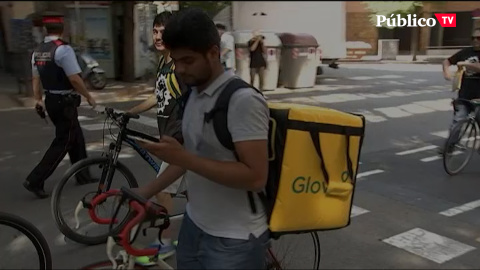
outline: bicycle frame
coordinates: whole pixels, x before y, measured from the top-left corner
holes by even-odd
[[[126,128],[129,122],[129,119],[122,118],[119,123],[120,129],[116,142],[111,142],[106,155],[108,159],[108,164],[103,168],[98,187],[93,197],[110,190],[115,171],[115,168],[118,162],[119,155],[121,151],[123,142],[125,142],[133,148],[155,171],[158,174],[160,167],[146,150],[140,147],[135,140],[128,136],[135,136],[153,142],[158,142],[158,139],[143,133]],[[80,223],[78,216],[81,210],[85,208],[90,208],[90,203],[86,201],[87,193],[80,201],[74,211],[74,216],[76,223],[75,229],[79,229]]]

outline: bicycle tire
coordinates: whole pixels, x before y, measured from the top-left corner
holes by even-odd
[[[269,247],[271,248],[268,248],[265,260],[265,270],[280,270],[285,269],[278,260],[277,256],[275,255],[273,251],[273,247]],[[310,269],[316,269],[316,270],[320,269],[321,251],[320,241],[319,237],[318,232],[314,231],[314,232],[309,233],[313,241],[314,251],[315,256],[312,268]]]
[[[112,266],[112,262],[108,260],[104,261],[102,261],[90,264],[79,269],[84,270],[103,269],[112,269],[111,266]],[[150,268],[141,265],[135,262],[134,269],[148,269]],[[117,263],[121,263],[121,261],[117,259]],[[101,268],[103,267],[111,267],[109,268]]]
[[[30,222],[18,216],[4,212],[0,212],[0,225],[4,225],[9,226],[19,231],[27,237],[34,245],[36,250],[39,257],[39,269],[42,270],[52,269],[52,261],[51,252],[48,244],[45,238],[41,232]]]
[[[476,135],[477,137],[477,128],[474,121],[470,119],[468,119],[459,122],[455,125],[450,133],[449,137],[445,143],[442,156],[443,156],[443,166],[446,173],[452,176],[456,175],[462,171],[468,164],[472,156],[475,151],[475,147],[477,142]],[[474,143],[473,147],[470,151],[463,163],[455,170],[451,169],[448,165],[449,153],[449,149],[450,145],[454,143],[459,138],[455,138],[450,134],[460,134],[460,138],[462,138],[462,129],[465,123],[467,124],[465,128],[465,133],[471,125],[473,127]],[[470,136],[472,134],[469,134],[469,138]]]
[[[56,185],[52,194],[51,205],[51,210],[57,227],[62,233],[67,238],[78,243],[88,245],[98,245],[106,242],[110,232],[99,236],[87,236],[78,234],[68,226],[63,218],[59,213],[60,212],[59,207],[60,194],[67,181],[78,171],[90,166],[100,165],[108,163],[109,159],[106,157],[96,157],[84,159],[76,163],[66,172],[62,178]],[[130,188],[135,188],[139,186],[133,174],[125,165],[118,161],[115,170],[121,172],[127,180]],[[126,221],[125,219],[117,228],[122,228],[122,227]],[[119,231],[114,229],[113,233],[117,232]]]

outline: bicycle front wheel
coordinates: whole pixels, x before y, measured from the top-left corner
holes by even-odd
[[[464,169],[469,162],[476,148],[477,127],[475,121],[468,119],[456,124],[451,131],[450,135],[445,144],[443,152],[443,162],[444,168],[447,173],[452,176],[457,174]]]
[[[312,233],[298,234],[292,234],[281,236],[278,240],[272,241],[272,246],[268,249],[265,264],[265,269],[269,270],[292,269],[319,269],[320,261],[320,244],[319,237],[317,232],[310,232]]]
[[[105,243],[109,235],[109,225],[103,225],[94,223],[91,219],[88,213],[88,209],[84,209],[82,200],[84,199],[88,202],[96,195],[99,190],[120,189],[120,187],[125,186],[132,188],[138,187],[137,181],[129,169],[119,161],[114,168],[109,168],[109,159],[106,157],[96,157],[82,160],[74,164],[65,174],[55,187],[52,195],[51,204],[51,210],[58,229],[69,239],[81,244],[90,245],[95,245]],[[104,218],[109,218],[113,216],[116,205],[113,196],[97,206],[96,211],[98,216]],[[100,181],[93,184],[77,185],[75,175],[86,169],[90,170],[92,176]],[[127,220],[128,210],[126,207],[122,207],[117,217],[120,221],[112,227],[112,233],[116,232],[123,227]],[[106,178],[110,169],[114,171],[113,178],[108,182]],[[97,212],[109,208],[103,213]]]
[[[47,242],[41,232],[30,222],[18,216],[1,212],[0,213],[0,269],[39,269],[41,270],[52,269],[52,262],[51,253]],[[32,247],[38,257],[38,265],[32,265],[36,263],[29,256],[27,247]],[[24,263],[31,264],[28,266],[20,266]],[[12,228],[16,233],[10,234]]]

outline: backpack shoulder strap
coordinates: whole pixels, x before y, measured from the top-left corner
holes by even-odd
[[[221,144],[226,148],[234,152],[236,156],[234,145],[230,131],[228,129],[228,109],[230,100],[232,96],[238,89],[247,88],[251,88],[260,93],[261,92],[243,80],[239,78],[232,78],[227,84],[223,90],[220,94],[212,110],[205,114],[205,120],[207,123],[213,120],[213,124],[216,135]]]
[[[230,100],[233,94],[239,89],[246,88],[250,88],[263,95],[262,92],[257,89],[240,78],[234,78],[228,82],[228,83],[220,94],[212,110],[205,114],[205,121],[209,122],[213,120],[213,126],[217,138],[223,146],[233,152],[238,161],[238,156],[235,150],[235,148],[230,131],[228,129],[228,109]],[[253,213],[257,213],[257,211],[253,195],[253,192],[249,191],[247,193],[250,206]],[[260,192],[259,195],[263,205],[266,207],[266,198],[263,192]]]

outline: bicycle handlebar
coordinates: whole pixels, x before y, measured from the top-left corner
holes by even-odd
[[[129,254],[135,256],[152,256],[157,254],[158,248],[137,249],[131,246],[130,241],[130,234],[133,228],[141,223],[148,216],[153,216],[158,219],[159,217],[164,219],[162,226],[169,226],[168,213],[164,207],[144,198],[127,188],[123,187],[119,190],[110,190],[97,196],[92,200],[90,209],[89,210],[89,214],[93,221],[99,224],[110,224],[117,221],[116,217],[112,219],[108,218],[99,218],[95,212],[95,207],[101,202],[112,196],[121,195],[122,197],[122,202],[125,199],[129,200],[128,205],[133,209],[135,214],[133,218],[128,222],[117,236],[119,239],[119,243],[125,250]]]
[[[106,107],[105,109],[105,113],[110,117],[116,120],[117,119],[120,117],[126,120],[131,119],[138,119],[141,117],[137,114],[134,114],[126,112],[127,113],[118,113],[112,108]]]

